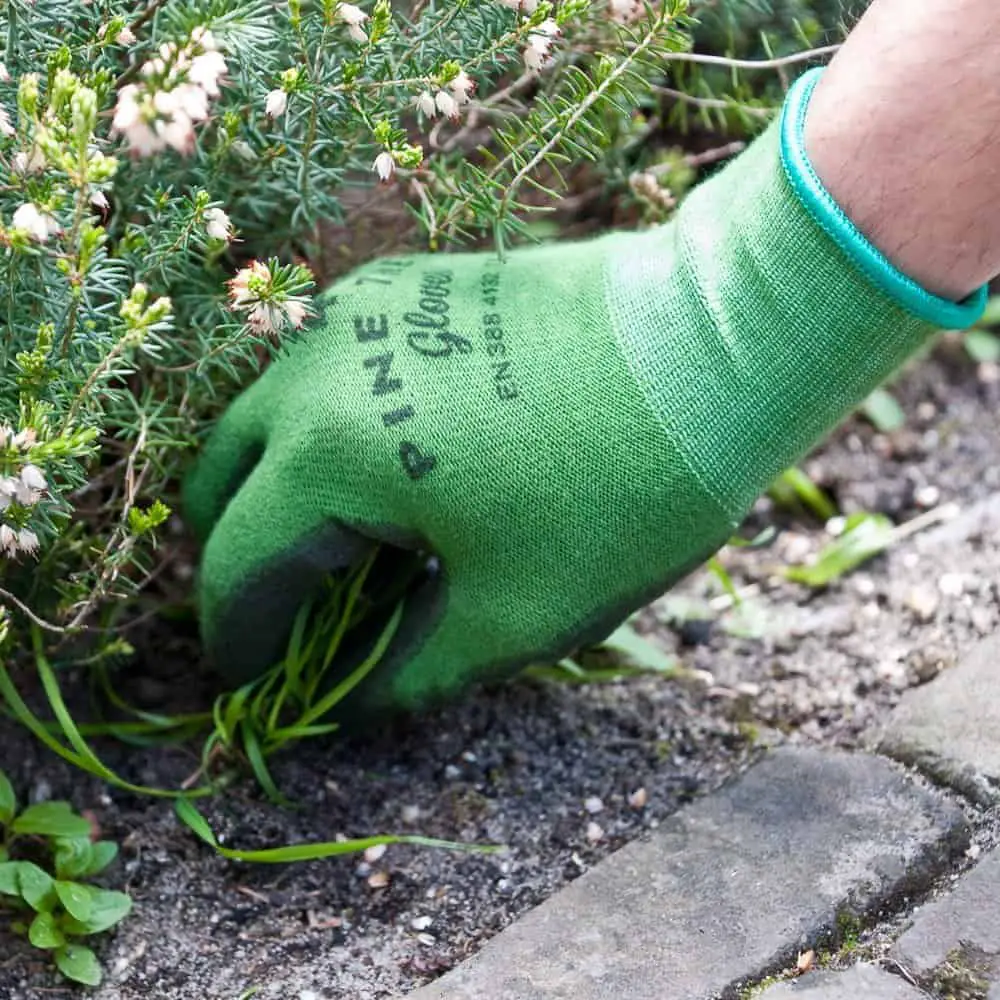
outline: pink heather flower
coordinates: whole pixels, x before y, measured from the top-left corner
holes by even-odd
[[[364,43],[367,39],[367,35],[361,26],[368,18],[368,14],[354,4],[341,2],[338,7],[336,17],[348,26],[348,34],[357,43]]]
[[[230,242],[233,238],[233,229],[231,220],[223,208],[213,207],[206,210],[204,214],[207,235],[211,238]]]
[[[475,90],[476,84],[462,69],[450,82],[449,86],[459,106],[467,104],[473,91]]]
[[[11,81],[11,76],[4,62],[0,62],[0,83],[7,83]]]
[[[288,95],[283,89],[276,89],[269,92],[266,98],[265,107],[265,113],[272,119],[277,119],[284,115],[287,105]]]
[[[376,156],[372,166],[373,171],[377,173],[380,181],[385,182],[389,180],[395,171],[395,163],[391,154],[387,151],[383,151]]]
[[[12,227],[16,230],[20,230],[26,233],[37,242],[45,242],[53,235],[59,232],[59,226],[57,222],[51,215],[44,213],[33,203],[28,202],[21,205],[14,213],[12,220]]]
[[[0,134],[6,137],[10,137],[16,134],[16,130],[12,124],[8,113],[6,109],[0,106]]]
[[[502,5],[516,12],[526,15],[530,15],[534,13],[538,5],[538,0],[499,0]]]
[[[90,203],[94,208],[103,213],[107,213],[110,209],[110,205],[107,197],[105,193],[100,191],[96,191],[91,194],[90,199]]]
[[[430,92],[426,90],[414,99],[414,103],[418,110],[427,117],[432,118],[436,116],[438,110],[433,96]]]

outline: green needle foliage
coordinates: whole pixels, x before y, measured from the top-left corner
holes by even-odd
[[[103,872],[117,856],[118,846],[110,841],[92,841],[90,821],[75,813],[68,802],[51,801],[20,807],[8,777],[0,770],[0,917],[7,917],[11,930],[24,935],[34,947],[50,954],[57,969],[67,979],[89,986],[100,985],[102,974],[96,955],[79,940],[104,932],[126,917],[131,909],[131,899],[126,894],[93,886],[88,881]]]

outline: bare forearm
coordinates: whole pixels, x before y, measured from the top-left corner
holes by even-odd
[[[817,86],[806,121],[806,148],[820,179],[859,229],[903,272],[937,295],[958,300],[1000,272],[1000,60],[1000,4],[995,0],[875,0]]]

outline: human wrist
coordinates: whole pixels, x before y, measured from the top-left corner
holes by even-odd
[[[959,0],[942,16],[941,5],[930,0],[875,0],[815,88],[804,125],[804,148],[820,182],[859,230],[894,266],[932,294],[959,302],[1000,271],[1000,139],[995,126],[1000,117],[1000,89],[994,69],[1000,53],[1000,8],[991,0]],[[929,80],[928,66],[934,66],[933,82]]]

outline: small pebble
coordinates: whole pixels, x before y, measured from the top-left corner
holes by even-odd
[[[914,491],[914,500],[917,505],[924,508],[930,508],[935,506],[940,502],[941,496],[941,490],[937,487],[932,485],[928,485],[919,488]]]
[[[448,764],[444,770],[444,775],[447,780],[457,780],[461,775],[461,769],[453,764]]]
[[[433,947],[436,943],[436,938],[431,934],[425,932],[417,934],[416,939],[423,945],[427,947]]]
[[[298,1000],[320,1000],[319,994],[310,989],[299,991]]]
[[[631,808],[638,810],[642,809],[646,806],[648,799],[647,792],[644,787],[640,787],[629,795],[628,799],[628,803]]]
[[[387,850],[387,845],[383,844],[369,846],[364,852],[363,856],[365,861],[369,864],[374,864],[380,860],[385,854]]]
[[[418,931],[425,931],[432,925],[433,919],[431,916],[425,915],[416,917],[412,920],[410,925],[413,930]]]
[[[599,797],[593,796],[587,798],[584,802],[584,808],[586,812],[592,815],[595,815],[603,811],[604,807],[603,801]]]
[[[978,365],[977,373],[979,381],[983,384],[992,385],[1000,383],[1000,364],[993,362],[983,362]]]
[[[971,623],[978,633],[984,636],[990,633],[993,628],[993,615],[983,607],[977,606],[971,609],[970,614]]]
[[[965,583],[962,575],[958,573],[945,573],[938,579],[938,588],[943,596],[950,597],[956,597],[961,596],[965,588]]]
[[[389,885],[390,879],[388,872],[381,870],[373,873],[368,877],[367,882],[370,888],[375,889],[383,889]]]
[[[401,812],[401,818],[403,823],[409,825],[415,824],[421,818],[421,808],[417,805],[407,805],[402,807]]]
[[[598,823],[591,821],[588,825],[586,831],[586,838],[590,843],[595,844],[601,841],[604,837],[604,830]]]
[[[838,537],[843,534],[846,528],[847,520],[844,516],[838,515],[828,519],[825,525],[826,532],[833,537]]]
[[[762,689],[759,684],[752,682],[741,682],[736,685],[736,692],[745,698],[755,699],[759,697]]]
[[[933,619],[936,614],[939,604],[939,598],[933,588],[925,584],[918,584],[912,588],[907,595],[905,604],[913,612],[919,621],[927,622]]]

